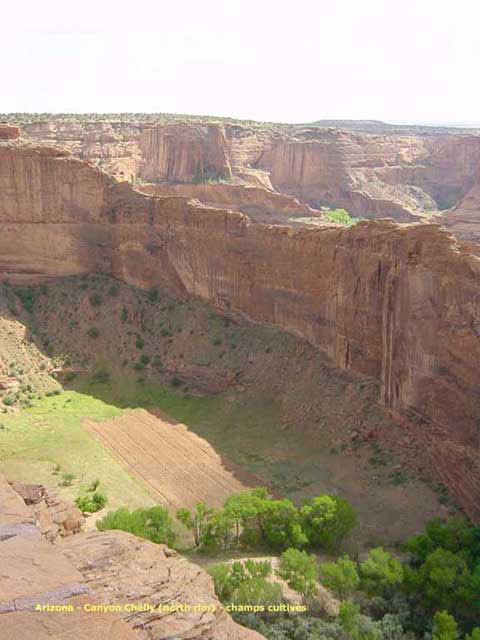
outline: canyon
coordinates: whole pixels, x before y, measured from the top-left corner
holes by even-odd
[[[407,428],[470,518],[480,520],[480,499],[478,362],[480,354],[480,265],[471,228],[475,227],[480,138],[473,136],[381,136],[327,129],[282,131],[226,124],[174,124],[149,127],[107,123],[74,127],[53,122],[28,124],[25,137],[0,143],[0,276],[8,282],[29,285],[67,276],[99,272],[144,289],[158,288],[203,299],[222,311],[239,313],[256,322],[277,325],[325,351],[332,366],[350,371],[365,381],[379,381],[378,402]],[[398,219],[362,221],[347,229],[324,219],[320,205],[343,206],[356,216]],[[469,211],[470,229],[458,239],[443,228],[443,222],[462,218],[456,211]],[[200,179],[237,180],[236,184],[175,184]],[[424,210],[453,205],[453,211],[425,219]],[[318,219],[316,225],[288,224],[288,216]]]
[[[476,132],[421,128],[377,128],[373,134],[367,124],[364,131],[336,126],[325,127],[282,125],[194,119],[189,120],[116,118],[93,119],[83,118],[51,118],[22,122],[22,133],[26,138],[39,143],[59,143],[79,158],[95,164],[121,180],[161,183],[189,183],[206,179],[253,185],[296,197],[308,206],[344,207],[354,216],[373,218],[391,217],[400,222],[422,220],[425,212],[441,211],[455,206],[477,182],[480,159],[480,136]]]

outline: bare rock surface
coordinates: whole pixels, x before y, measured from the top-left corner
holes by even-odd
[[[102,533],[98,532],[78,535],[62,542],[61,549],[70,562],[78,569],[89,588],[104,603],[120,603],[151,604],[155,606],[154,611],[141,611],[124,614],[125,619],[137,631],[139,638],[146,640],[164,640],[175,637],[179,639],[214,639],[254,640],[262,636],[233,622],[213,593],[213,584],[210,577],[202,570],[187,561],[166,546],[155,544],[120,531],[110,531]],[[163,610],[159,609],[178,606],[178,611]]]

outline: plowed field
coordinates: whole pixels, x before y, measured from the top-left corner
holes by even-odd
[[[202,501],[212,506],[220,507],[229,494],[260,483],[255,482],[255,477],[246,474],[217,454],[208,442],[192,432],[184,425],[161,417],[155,416],[142,409],[134,409],[119,417],[102,422],[85,420],[86,427],[95,433],[129,470],[133,474],[143,481],[157,500],[170,508],[193,507],[197,502]]]

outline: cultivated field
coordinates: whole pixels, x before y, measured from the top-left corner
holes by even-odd
[[[159,501],[170,508],[193,507],[197,502],[202,501],[210,505],[219,507],[231,493],[259,484],[254,477],[241,472],[236,466],[224,460],[211,446],[207,441],[193,433],[183,424],[174,422],[165,417],[157,417],[142,409],[134,409],[119,417],[102,422],[86,420],[85,424],[88,429],[96,434],[101,440],[125,465],[131,473],[141,479]]]

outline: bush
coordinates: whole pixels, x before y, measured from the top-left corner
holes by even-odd
[[[75,479],[75,475],[72,473],[65,473],[62,475],[62,479],[59,484],[62,486],[71,486],[74,479]]]
[[[171,386],[176,387],[177,387],[181,386],[182,382],[177,376],[174,376],[171,380]]]
[[[91,327],[87,332],[87,336],[94,339],[99,337],[100,333],[99,329],[96,327]]]
[[[14,290],[16,294],[22,303],[23,307],[30,313],[32,314],[35,303],[35,293],[33,289],[29,288],[18,288]]]
[[[403,569],[402,564],[389,553],[380,547],[370,550],[368,558],[360,564],[360,572],[362,583],[362,589],[371,596],[384,596],[390,593],[403,582]]]
[[[100,483],[100,479],[96,478],[98,479],[96,479],[92,481],[87,489],[88,492],[95,492],[98,487]]]
[[[3,403],[7,406],[11,406],[15,404],[16,400],[16,398],[15,397],[10,395],[3,398]]]
[[[92,496],[80,496],[75,499],[75,503],[78,508],[83,512],[88,513],[93,513],[103,509],[107,502],[107,497],[103,494],[95,492]]]
[[[140,357],[140,361],[143,365],[147,365],[150,361],[150,357],[146,354],[142,354]]]
[[[113,529],[123,530],[156,543],[162,543],[171,546],[175,540],[175,535],[173,529],[173,524],[167,509],[159,506],[131,511],[126,508],[121,508],[113,512],[109,512],[104,518],[97,523],[97,528],[101,531]]]
[[[345,538],[356,524],[356,514],[346,499],[336,496],[325,495],[314,498],[301,509],[302,524],[311,546],[322,548],[330,552],[334,552],[339,549]]]
[[[154,288],[150,290],[147,295],[148,299],[151,303],[154,303],[158,301],[159,299],[159,293],[157,289]]]
[[[356,564],[348,556],[344,556],[336,562],[328,562],[320,564],[320,576],[322,584],[326,587],[338,598],[342,600],[351,595],[358,587],[360,583],[360,579],[357,571]]]
[[[122,310],[120,317],[120,319],[122,322],[126,322],[128,319],[128,311],[126,307],[123,307]]]
[[[90,302],[92,306],[97,306],[101,305],[103,301],[100,295],[98,294],[93,294],[90,298]]]
[[[118,296],[119,290],[117,285],[113,285],[109,288],[108,292],[111,297],[115,297]]]
[[[300,550],[290,548],[282,553],[276,573],[278,576],[287,582],[288,586],[298,593],[303,597],[305,603],[317,594],[318,590],[317,585],[317,579],[318,569],[316,557]]]
[[[138,350],[143,349],[144,345],[145,344],[143,339],[141,337],[137,337],[136,340],[135,345]]]

